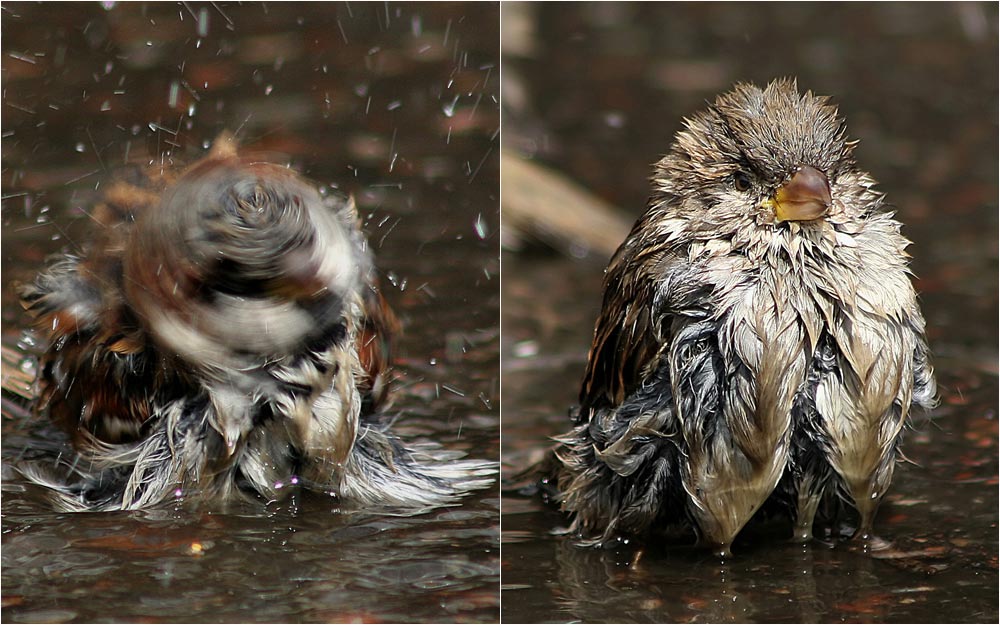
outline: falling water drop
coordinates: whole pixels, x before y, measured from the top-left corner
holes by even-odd
[[[474,226],[475,231],[478,237],[483,240],[488,236],[489,232],[489,228],[482,216],[481,212],[477,217]]]
[[[452,102],[449,104],[445,104],[442,110],[446,117],[451,118],[454,114],[456,106],[460,96],[456,95]]]
[[[178,100],[179,90],[179,81],[172,81],[169,87],[168,98],[168,106],[171,108],[176,108]]]
[[[210,16],[207,7],[202,7],[199,11],[197,22],[197,33],[199,37],[206,37],[208,34]]]

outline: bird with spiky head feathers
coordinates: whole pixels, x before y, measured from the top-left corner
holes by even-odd
[[[691,524],[704,541],[724,553],[747,522],[769,499],[791,510],[799,537],[809,536],[819,505],[836,499],[849,503],[859,515],[856,536],[869,536],[877,507],[890,484],[904,425],[913,406],[932,406],[936,390],[925,337],[925,325],[909,275],[907,241],[871,177],[857,166],[844,122],[826,98],[799,93],[794,80],[777,80],[762,88],[742,83],[687,121],[665,157],[655,167],[650,204],[611,260],[605,275],[603,305],[595,330],[573,430],[558,440],[556,477],[562,508],[573,516],[573,530],[595,543],[617,536],[645,536],[672,524]]]

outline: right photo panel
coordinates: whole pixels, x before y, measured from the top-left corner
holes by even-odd
[[[994,3],[501,3],[502,478],[501,620],[505,623],[590,622],[997,622],[998,484],[998,6]]]

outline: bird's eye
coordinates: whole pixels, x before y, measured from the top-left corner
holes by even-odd
[[[745,192],[751,189],[751,179],[749,175],[742,171],[738,171],[734,174],[733,183],[736,191]]]

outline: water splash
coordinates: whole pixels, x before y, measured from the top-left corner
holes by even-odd
[[[178,102],[179,90],[179,82],[175,80],[170,84],[168,94],[168,106],[171,108],[176,108]]]

